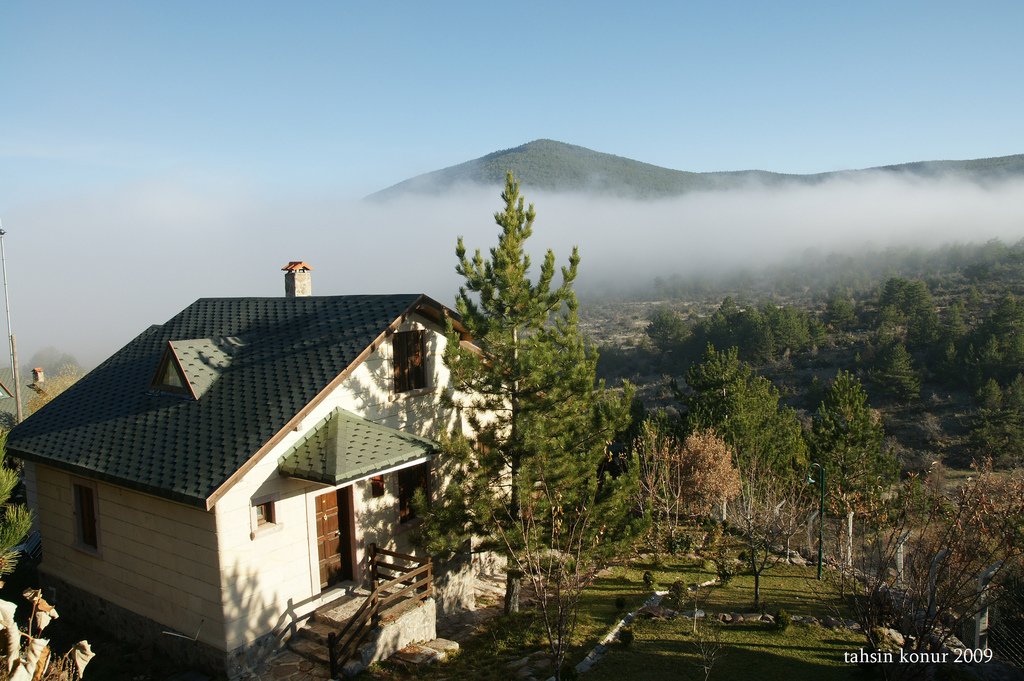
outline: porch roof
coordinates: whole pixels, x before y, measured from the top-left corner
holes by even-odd
[[[279,459],[278,471],[284,475],[331,485],[341,485],[431,455],[439,446],[431,440],[371,422],[339,408],[329,414],[317,424]]]

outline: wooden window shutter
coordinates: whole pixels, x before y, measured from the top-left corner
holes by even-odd
[[[424,330],[416,330],[395,333],[392,341],[394,361],[394,372],[395,392],[403,392],[427,387],[426,375],[425,334]]]
[[[81,538],[82,543],[94,548],[98,547],[96,528],[96,514],[94,494],[92,488],[81,485],[75,485],[76,498]]]

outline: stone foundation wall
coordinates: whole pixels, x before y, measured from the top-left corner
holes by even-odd
[[[162,633],[167,627],[97,596],[73,586],[51,574],[40,572],[45,597],[54,599],[52,603],[62,615],[61,620],[67,619],[90,627],[97,626],[126,643],[137,646],[143,654],[159,654],[181,663],[221,675],[226,672],[226,657],[224,652],[204,643]]]
[[[46,598],[54,597],[53,604],[61,614],[61,622],[65,619],[85,625],[99,627],[116,638],[138,648],[141,653],[148,656],[161,655],[177,663],[205,671],[221,678],[235,679],[260,668],[261,663],[285,644],[287,632],[266,634],[253,642],[227,653],[205,643],[163,633],[169,628],[154,621],[69,584],[57,577],[46,573],[39,573]],[[185,634],[195,634],[195,632],[178,632]]]
[[[436,619],[437,615],[436,602],[431,598],[403,611],[392,619],[383,622],[369,634],[370,644],[361,649],[361,660],[363,668],[376,661],[386,659],[411,643],[430,641],[436,638]]]
[[[476,609],[475,595],[477,578],[477,567],[469,556],[458,556],[450,560],[440,563],[435,563],[434,590],[438,616],[445,617],[463,611]]]

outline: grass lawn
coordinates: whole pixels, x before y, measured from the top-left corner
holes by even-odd
[[[763,623],[720,626],[720,639],[726,649],[712,671],[712,678],[804,679],[877,678],[843,661],[843,652],[858,650],[865,642],[859,634],[845,630],[835,631],[815,625],[792,624],[784,633]],[[616,611],[616,599],[624,598],[627,611],[637,609],[650,594],[643,589],[643,572],[650,570],[654,576],[657,589],[665,590],[678,579],[688,585],[711,579],[714,575],[693,559],[669,558],[661,563],[641,559],[616,567],[593,583],[582,596],[577,641],[567,659],[575,665],[625,613]],[[639,620],[633,626],[636,640],[630,648],[615,644],[584,678],[596,681],[618,679],[703,679],[693,649],[692,621],[681,617],[669,621]],[[450,662],[419,671],[416,678],[502,680],[515,678],[507,664],[546,647],[541,620],[536,614],[524,613],[512,618],[496,617]],[[846,614],[829,582],[817,582],[815,568],[781,564],[762,574],[762,597],[771,613],[782,607],[792,615],[841,616]],[[727,586],[704,588],[698,606],[709,612],[752,612],[753,577],[738,574]],[[405,672],[386,663],[375,667],[370,677],[387,680],[408,678]]]
[[[856,650],[865,644],[862,635],[846,630],[832,630],[815,625],[792,624],[784,633],[764,623],[715,626],[724,652],[713,667],[712,678],[821,679],[876,678],[843,660],[843,653]],[[670,621],[638,620],[634,626],[635,641],[631,647],[613,646],[600,662],[586,675],[595,681],[630,678],[659,679],[703,678],[702,671],[698,668],[692,619],[678,618]],[[841,600],[829,581],[817,582],[815,568],[780,564],[761,574],[761,595],[767,612],[773,613],[782,607],[791,615],[846,616]],[[669,560],[663,565],[636,561],[607,579],[633,582],[640,581],[645,570],[650,570],[655,578],[656,588],[664,590],[678,579],[688,585],[709,580],[715,575],[693,561]],[[741,573],[727,585],[701,589],[696,606],[710,613],[753,611],[754,578]],[[686,607],[694,608],[692,600]]]

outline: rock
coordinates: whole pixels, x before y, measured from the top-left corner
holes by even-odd
[[[765,614],[761,616],[761,622],[774,625],[775,623],[775,618],[771,615]]]
[[[717,618],[723,623],[728,624],[734,622],[731,614],[727,613],[721,613]]]
[[[903,648],[906,642],[905,638],[901,632],[891,628],[881,628],[880,632],[884,639],[892,643],[896,648]]]
[[[850,619],[844,621],[845,627],[853,631],[861,631],[862,629],[861,625],[857,621]]]
[[[680,614],[684,617],[692,619],[701,619],[705,618],[706,614],[704,610],[699,609],[693,610],[684,611]]]
[[[425,643],[424,646],[439,652],[441,662],[445,660],[451,655],[460,649],[460,644],[454,641],[442,638],[437,638]]]
[[[637,612],[638,616],[646,617],[646,618],[663,620],[675,618],[678,614],[676,611],[657,605],[646,605]]]
[[[758,622],[762,621],[762,615],[759,613],[746,613],[742,615],[742,617],[744,622]]]
[[[846,624],[841,620],[830,616],[820,619],[821,626],[831,629],[843,628]]]
[[[731,620],[733,624],[738,624],[744,622],[744,618],[742,614],[738,613],[731,613]]]
[[[815,625],[819,624],[818,618],[811,616],[805,616],[803,619],[803,623],[809,625]]]
[[[508,663],[506,666],[509,670],[518,670],[525,667],[529,664],[531,660],[530,656],[526,656]]]
[[[432,664],[438,661],[443,656],[440,652],[432,648],[415,644],[411,644],[400,650],[391,656],[390,660],[411,669]]]

